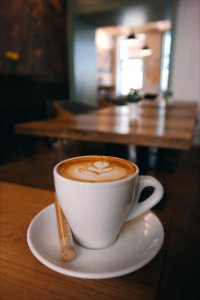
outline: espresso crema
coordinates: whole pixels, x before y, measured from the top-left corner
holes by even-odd
[[[99,182],[114,181],[118,180],[123,179],[130,176],[136,172],[136,167],[131,163],[125,160],[117,158],[106,156],[85,156],[83,157],[79,157],[72,159],[66,161],[60,164],[57,169],[59,174],[66,178],[78,181],[91,182]]]

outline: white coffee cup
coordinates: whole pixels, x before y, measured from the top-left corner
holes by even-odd
[[[68,159],[57,164],[54,169],[54,180],[56,193],[61,207],[70,225],[73,234],[78,243],[85,247],[93,249],[99,249],[108,247],[114,243],[117,238],[124,223],[127,221],[135,218],[149,210],[159,202],[163,195],[163,188],[160,182],[152,176],[139,176],[139,170],[136,165],[128,161],[118,158],[107,156],[82,156]],[[143,189],[150,186],[154,188],[153,192],[148,198],[139,203],[139,197]]]

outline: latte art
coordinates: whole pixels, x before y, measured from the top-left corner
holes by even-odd
[[[98,182],[113,181],[125,178],[135,173],[136,169],[132,164],[122,159],[115,158],[107,156],[86,156],[84,157],[80,157],[68,160],[62,163],[58,166],[58,172],[64,177],[74,180],[78,181],[91,182]]]
[[[109,162],[97,161],[98,162],[94,162],[91,166],[86,165],[85,167],[80,168],[80,172],[83,174],[96,175],[94,174],[99,175],[104,173],[111,172],[113,170],[110,166]]]
[[[76,177],[79,176],[83,176],[85,180],[99,181],[103,181],[101,180],[106,177],[107,178],[111,176],[112,176],[113,179],[113,176],[118,177],[119,173],[124,173],[124,170],[111,166],[109,162],[100,161],[96,161],[96,162],[87,164],[84,166],[74,170],[76,173]]]

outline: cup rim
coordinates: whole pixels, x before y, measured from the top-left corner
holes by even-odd
[[[79,155],[81,156],[76,156],[69,158],[63,160],[59,162],[54,166],[53,171],[54,175],[57,176],[63,180],[66,181],[72,182],[78,184],[84,184],[99,185],[97,186],[108,184],[116,184],[120,182],[128,181],[135,177],[139,174],[139,167],[134,163],[126,159],[121,158],[113,156],[105,155]],[[136,169],[136,172],[129,176],[121,179],[119,179],[112,181],[103,181],[99,182],[85,181],[81,181],[69,178],[67,178],[58,173],[58,169],[59,165],[67,161],[84,157],[98,157],[96,156],[103,157],[110,157],[116,159],[114,158],[121,160],[126,161],[133,165]]]

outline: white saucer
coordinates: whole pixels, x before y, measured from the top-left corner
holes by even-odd
[[[59,243],[54,205],[52,204],[36,215],[30,224],[27,233],[27,239],[30,250],[37,259],[46,266],[51,269],[62,274],[80,278],[92,279],[109,278],[120,276],[130,273],[140,268],[149,262],[157,254],[161,247],[164,239],[164,232],[162,224],[154,213],[150,211],[132,221],[126,222],[122,229],[118,239],[111,247],[100,250],[92,250],[84,248],[77,244],[75,244],[77,254],[77,258],[70,263],[62,262],[59,256]]]

